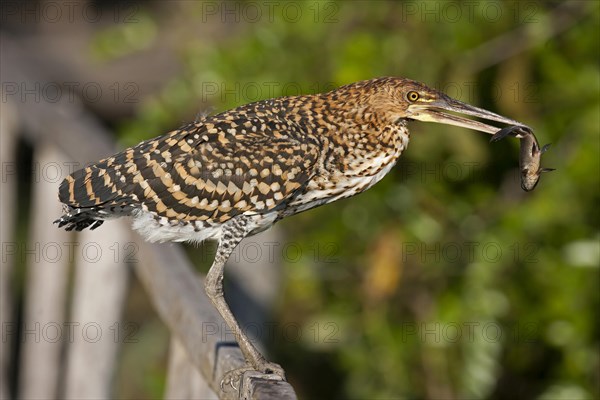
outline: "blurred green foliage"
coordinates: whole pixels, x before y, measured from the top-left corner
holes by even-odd
[[[411,123],[412,143],[390,175],[365,194],[307,212],[282,222],[288,239],[306,250],[321,246],[322,252],[306,251],[300,261],[285,263],[286,281],[277,315],[280,324],[299,323],[305,335],[302,341],[268,343],[273,359],[285,366],[290,380],[302,398],[487,398],[590,399],[599,397],[599,289],[600,240],[599,219],[600,126],[599,7],[597,2],[570,2],[578,20],[562,32],[548,35],[568,13],[551,13],[556,5],[543,2],[471,2],[471,14],[463,3],[452,2],[460,15],[443,2],[294,2],[299,18],[276,7],[270,15],[263,3],[235,3],[233,15],[208,14],[205,2],[175,2],[177,9],[168,16],[180,18],[182,24],[202,24],[210,33],[178,37],[181,72],[156,95],[144,99],[135,118],[120,123],[120,138],[125,146],[170,130],[206,111],[217,112],[252,101],[276,96],[324,91],[349,82],[385,75],[410,77],[447,92],[451,96],[534,126],[541,143],[553,143],[543,162],[558,170],[543,177],[534,193],[521,192],[517,175],[518,141],[488,144],[488,137],[458,128]],[[145,9],[142,25],[114,27],[98,36],[92,53],[101,61],[143,48],[162,34],[160,24],[163,14]],[[523,50],[497,62],[484,63],[521,44]],[[506,48],[496,48],[497,39],[509,34],[518,35]],[[263,13],[259,19],[243,11],[250,4],[258,4]],[[159,398],[161,389],[149,385],[142,394]]]

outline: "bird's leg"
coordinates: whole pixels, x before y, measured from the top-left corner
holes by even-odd
[[[247,336],[241,329],[225,300],[223,286],[224,267],[234,249],[249,232],[248,227],[251,222],[251,216],[240,216],[230,220],[223,225],[223,232],[217,248],[215,259],[206,277],[205,284],[205,289],[209,298],[235,336],[238,344],[249,366],[227,372],[222,379],[221,386],[228,384],[235,388],[234,383],[238,381],[243,373],[250,370],[255,370],[267,374],[276,374],[285,380],[284,370],[277,364],[267,361],[251,342]]]

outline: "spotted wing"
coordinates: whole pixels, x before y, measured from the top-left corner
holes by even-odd
[[[232,121],[193,124],[161,137],[144,142],[123,152],[77,172],[65,180],[61,186],[60,200],[74,208],[87,208],[109,213],[121,210],[127,211],[140,208],[171,221],[221,223],[240,213],[249,212],[264,213],[285,203],[310,179],[317,157],[317,147],[292,136],[266,126],[259,132],[232,129]]]

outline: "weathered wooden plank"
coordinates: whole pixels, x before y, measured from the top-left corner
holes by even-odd
[[[47,200],[56,197],[56,183],[40,175],[32,189],[33,199],[31,210],[30,239],[23,250],[27,263],[27,271],[25,309],[22,327],[23,331],[22,339],[23,343],[19,388],[20,397],[30,399],[49,399],[58,397],[62,345],[66,332],[65,317],[69,266],[65,243],[69,242],[69,232],[59,231],[52,225],[52,221],[60,211],[60,206],[56,203]],[[64,160],[64,155],[51,145],[41,142],[35,150],[34,161],[40,167]]]
[[[127,250],[129,233],[124,220],[112,222],[110,229],[91,231],[87,230],[77,234],[75,265],[75,278],[73,287],[72,310],[69,320],[77,333],[67,347],[67,367],[65,379],[65,399],[93,399],[112,398],[112,382],[116,364],[117,350],[125,334],[121,319],[122,308],[125,302],[128,285],[129,271],[126,261],[130,254]]]
[[[237,391],[227,385],[224,392],[220,388],[221,378],[226,371],[244,366],[244,360],[240,350],[233,341],[233,336],[206,296],[200,279],[193,272],[192,266],[180,247],[174,244],[151,244],[143,242],[140,237],[140,263],[135,264],[136,271],[151,297],[157,311],[172,333],[180,340],[193,364],[200,370],[212,389],[223,399],[238,399],[243,394],[254,394],[258,388],[267,395],[264,387],[272,387],[279,394],[274,397],[260,397],[264,399],[275,398],[296,398],[294,397],[279,397],[294,392],[288,382],[274,383],[269,376],[263,376],[262,380],[255,374],[253,379],[247,382],[251,385]]]
[[[242,385],[240,389],[240,398],[244,399],[259,400],[269,399],[288,400],[295,400],[297,397],[291,386],[286,382],[278,380],[271,380],[268,376],[255,372],[248,372],[244,374]]]
[[[89,111],[85,109],[75,96],[71,99],[67,96],[61,96],[56,102],[49,102],[44,95],[32,93],[30,97],[16,96],[6,96],[13,101],[17,110],[19,121],[22,127],[21,133],[34,145],[45,140],[53,143],[65,152],[69,159],[63,168],[74,168],[84,166],[84,164],[112,154],[116,148],[110,134]],[[11,39],[9,34],[4,31],[0,39],[0,68],[3,82],[19,85],[29,88],[35,88],[37,83],[47,81],[43,71],[39,70],[36,64],[29,60],[29,55],[21,50],[17,42]]]
[[[12,102],[2,101],[0,105],[0,148],[0,159],[2,175],[2,189],[0,193],[0,239],[3,255],[0,266],[0,322],[2,326],[3,332],[10,332],[16,335],[17,330],[13,318],[13,310],[10,285],[17,250],[13,235],[14,231],[16,196],[16,167],[15,152],[18,124],[15,106]],[[4,338],[0,343],[0,399],[9,399],[8,375],[9,361],[11,351],[10,347],[13,337],[9,339]]]

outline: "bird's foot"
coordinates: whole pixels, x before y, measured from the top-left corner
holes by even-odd
[[[248,364],[246,366],[229,371],[224,374],[220,384],[222,391],[225,386],[230,386],[235,390],[239,390],[238,386],[244,373],[250,371],[256,371],[263,374],[271,375],[275,375],[285,382],[285,370],[278,364],[262,360],[256,367]]]

